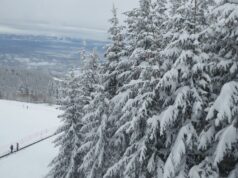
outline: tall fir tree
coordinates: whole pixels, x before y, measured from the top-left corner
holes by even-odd
[[[206,65],[209,56],[201,50],[201,36],[202,26],[206,23],[195,20],[206,16],[202,13],[195,13],[198,12],[203,12],[205,1],[200,1],[198,7],[194,0],[181,0],[179,1],[171,1],[170,16],[165,28],[168,30],[164,37],[167,42],[166,47],[162,50],[161,54],[166,60],[167,70],[157,85],[156,92],[158,96],[158,101],[161,105],[159,114],[153,117],[159,121],[159,129],[161,137],[165,139],[164,146],[167,151],[163,152],[163,157],[165,162],[163,174],[163,178],[173,178],[177,177],[184,178],[188,178],[190,168],[200,160],[196,151],[196,145],[197,135],[202,127],[201,122],[200,122],[206,113],[204,111],[208,104],[206,98],[210,91],[209,84],[210,78],[207,72]]]
[[[159,171],[155,171],[156,168],[161,169],[160,165],[152,165],[152,160],[158,161],[154,150],[153,149],[154,146],[149,137],[148,130],[151,128],[149,124],[147,128],[147,120],[155,110],[153,103],[153,90],[158,82],[159,74],[159,66],[157,36],[156,26],[154,22],[156,18],[154,13],[152,4],[150,0],[140,0],[140,7],[127,13],[128,17],[127,21],[127,41],[129,45],[127,47],[127,56],[125,59],[128,68],[118,76],[118,79],[123,78],[124,80],[122,86],[118,87],[117,94],[112,99],[113,110],[110,115],[109,120],[116,129],[112,138],[113,142],[118,147],[117,151],[114,155],[119,158],[115,164],[109,168],[104,177],[149,177],[158,175]]]
[[[115,6],[113,5],[112,11],[113,17],[108,21],[110,22],[112,26],[108,29],[109,39],[111,43],[108,45],[106,53],[105,52],[106,63],[103,67],[103,82],[105,86],[105,90],[107,90],[110,95],[113,96],[116,94],[117,88],[121,85],[121,81],[117,81],[117,77],[121,72],[120,68],[119,63],[122,57],[125,56],[125,44],[124,40],[123,27],[119,25],[119,21],[117,15],[117,10]]]
[[[63,118],[63,125],[59,130],[60,136],[56,140],[56,146],[59,146],[60,152],[57,157],[53,160],[51,164],[53,168],[52,169],[48,177],[82,178],[83,178],[87,175],[85,171],[78,169],[84,162],[84,155],[86,154],[85,150],[81,149],[87,140],[87,136],[82,130],[87,123],[85,123],[84,118],[87,113],[87,109],[90,105],[93,95],[92,95],[95,91],[95,85],[97,85],[98,79],[98,58],[95,52],[91,54],[87,54],[82,50],[81,55],[82,65],[81,63],[79,74],[76,76],[72,75],[65,83],[64,96],[60,103],[62,105],[61,109],[65,112],[59,117]]]
[[[108,141],[106,133],[107,125],[108,97],[104,91],[104,88],[102,84],[102,77],[100,72],[101,70],[98,61],[99,59],[95,52],[90,57],[90,65],[95,67],[89,71],[93,77],[94,82],[92,86],[92,90],[90,92],[90,96],[89,102],[84,108],[85,114],[82,119],[84,124],[80,131],[81,131],[84,136],[84,141],[78,150],[79,153],[84,153],[82,164],[78,165],[79,166],[79,170],[83,172],[84,176],[87,178],[92,178],[103,177],[106,167],[108,167],[107,162],[110,161],[108,153]]]
[[[82,126],[82,120],[81,122],[82,112],[82,108],[84,104],[80,99],[81,94],[79,88],[79,78],[74,76],[72,73],[70,77],[66,82],[66,87],[64,92],[65,96],[62,99],[60,103],[61,105],[61,109],[65,112],[59,116],[62,120],[63,124],[56,132],[60,134],[55,141],[55,145],[59,147],[59,153],[53,160],[50,165],[52,168],[48,176],[55,178],[63,178],[61,177],[70,178],[83,177],[81,173],[80,174],[78,170],[78,166],[81,162],[81,158],[77,154],[77,150],[82,142],[83,136],[79,131]]]
[[[238,177],[238,135],[238,121],[237,117],[238,109],[238,38],[237,28],[238,23],[238,1],[227,0],[229,1],[221,1],[211,14],[211,26],[206,31],[208,40],[206,45],[207,49],[210,53],[211,58],[210,67],[210,74],[211,72],[213,91],[212,90],[213,100],[210,104],[211,106],[206,117],[206,126],[201,133],[199,139],[199,149],[205,152],[206,158],[209,161],[213,163],[212,165],[219,177],[226,177],[233,178]]]

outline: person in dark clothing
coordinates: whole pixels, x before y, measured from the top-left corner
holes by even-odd
[[[16,151],[20,150],[19,149],[19,143],[16,143]]]
[[[10,147],[11,153],[13,153],[13,148],[14,148],[12,144]]]

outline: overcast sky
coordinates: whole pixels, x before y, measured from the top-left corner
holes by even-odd
[[[137,6],[139,0],[0,0],[0,33],[23,33],[42,34],[57,35],[61,34],[66,35],[75,35],[80,37],[100,39],[105,39],[105,32],[109,26],[108,20],[111,16],[111,10],[113,2],[118,9],[120,19],[123,20],[123,15],[120,14]]]

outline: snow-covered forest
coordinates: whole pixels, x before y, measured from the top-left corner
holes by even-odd
[[[35,70],[26,69],[22,68],[22,69],[17,68],[3,67],[0,64],[0,99],[4,99],[13,100],[23,101],[35,103],[56,103],[59,93],[58,89],[60,85],[60,82],[58,81],[49,74],[46,72]]]
[[[51,169],[47,177],[58,178],[238,178],[238,0],[220,0],[219,2],[211,0],[139,0],[139,6],[125,13],[126,19],[124,24],[119,21],[116,7],[112,9],[111,27],[108,31],[111,41],[105,54],[105,62],[100,64],[98,55],[94,52],[90,54],[82,52],[83,64],[78,75],[72,74],[66,81],[62,92],[65,96],[59,101],[64,112],[60,117],[64,124],[57,131],[61,133],[55,141],[55,145],[59,147],[59,153],[51,163]]]

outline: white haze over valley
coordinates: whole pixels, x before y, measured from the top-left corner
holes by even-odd
[[[44,35],[49,35],[58,36],[56,35],[70,36],[84,38],[88,38],[100,40],[107,40],[107,35],[106,33],[109,26],[108,20],[111,16],[111,9],[113,4],[115,4],[119,11],[119,15],[120,19],[124,20],[124,16],[122,13],[131,9],[138,4],[137,0],[102,0],[98,1],[92,0],[49,0],[51,1],[43,0],[0,0],[0,33],[4,33]]]

